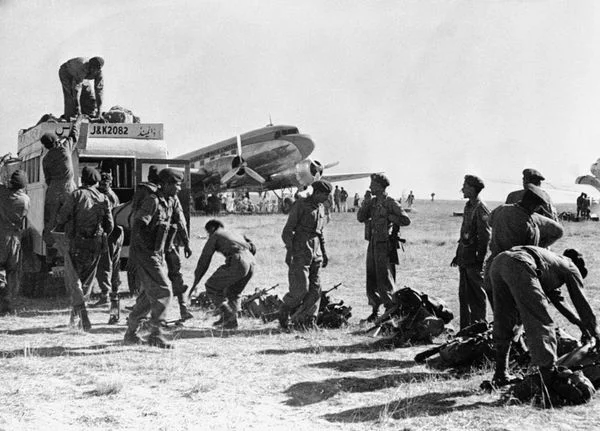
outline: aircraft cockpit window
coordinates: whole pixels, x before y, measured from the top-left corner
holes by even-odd
[[[294,134],[298,134],[299,132],[300,131],[296,128],[292,128],[290,129],[286,129],[281,132],[284,135]]]

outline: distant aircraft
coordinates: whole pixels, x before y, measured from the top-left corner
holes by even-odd
[[[594,163],[592,164],[590,170],[593,175],[588,175],[578,176],[575,181],[576,184],[590,185],[600,191],[600,158]]]
[[[176,158],[191,160],[192,192],[194,197],[208,193],[215,193],[221,190],[240,188],[246,191],[255,191],[276,190],[294,187],[303,188],[320,179],[336,182],[367,177],[372,173],[323,175],[323,171],[338,164],[338,162],[322,165],[319,161],[308,158],[316,146],[308,135],[301,134],[297,127],[282,125],[268,125],[266,126],[179,156]]]

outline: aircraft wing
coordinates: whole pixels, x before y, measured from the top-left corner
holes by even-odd
[[[600,180],[594,176],[588,175],[583,175],[585,176],[580,176],[576,178],[575,183],[578,184],[589,185],[595,188],[600,191]]]
[[[330,174],[324,175],[320,178],[333,183],[338,182],[351,180],[370,177],[374,173],[370,172],[368,173],[364,173],[342,174]]]

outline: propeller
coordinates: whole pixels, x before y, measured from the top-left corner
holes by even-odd
[[[242,150],[241,139],[240,135],[237,135],[237,156],[233,159],[232,164],[232,169],[227,172],[220,180],[221,184],[226,184],[235,176],[240,176],[246,174],[252,178],[256,181],[262,184],[266,181],[263,177],[251,168],[247,166],[247,162],[242,158]]]

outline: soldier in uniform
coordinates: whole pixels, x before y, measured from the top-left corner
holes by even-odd
[[[286,248],[286,254],[285,261],[288,266],[289,292],[284,296],[279,318],[281,326],[286,330],[290,323],[299,327],[310,327],[315,325],[321,296],[321,288],[319,274],[320,268],[327,267],[328,261],[323,234],[323,229],[325,222],[325,212],[323,204],[329,197],[332,191],[331,183],[320,180],[312,183],[313,194],[304,199],[298,199],[294,204],[288,216],[288,220],[282,232],[282,239]]]
[[[141,204],[148,195],[155,194],[158,190],[160,180],[158,176],[158,170],[156,166],[150,165],[147,178],[147,182],[143,182],[137,185],[135,193],[132,199],[130,220],[138,209],[140,208]],[[135,249],[130,246],[126,270],[127,270],[128,284],[130,292],[132,295],[140,291],[135,275],[136,273],[135,254]]]
[[[531,364],[538,367],[543,378],[547,383],[555,368],[557,357],[557,342],[553,320],[549,313],[549,304],[552,303],[561,314],[581,329],[583,340],[595,339],[596,346],[600,346],[600,329],[592,309],[583,292],[583,280],[587,274],[584,260],[580,253],[573,249],[566,250],[562,256],[543,248],[534,246],[517,246],[499,254],[492,263],[490,273],[494,297],[494,318],[493,337],[496,353],[496,366],[493,382],[497,387],[512,383],[516,379],[508,373],[508,359],[513,331],[513,327],[522,321],[525,331],[525,339],[531,355]],[[562,284],[566,286],[576,314],[566,302],[560,291]]]
[[[72,127],[68,137],[60,140],[54,133],[45,133],[40,139],[42,145],[46,148],[47,152],[42,161],[42,167],[47,188],[46,191],[44,207],[44,223],[43,238],[47,245],[52,248],[54,243],[54,238],[51,234],[56,225],[56,219],[59,209],[65,201],[68,195],[76,189],[72,159],[72,154],[77,144],[82,117],[79,117]],[[56,252],[50,250],[51,255]]]
[[[115,324],[118,322],[119,314],[118,310],[119,306],[119,298],[118,293],[121,282],[119,274],[120,264],[120,256],[123,245],[124,235],[123,228],[115,223],[114,228],[107,238],[107,244],[98,264],[97,277],[97,281],[101,292],[101,296],[94,306],[99,306],[108,303],[108,296],[110,291],[111,309],[111,313],[108,324]],[[98,190],[105,194],[113,209],[120,204],[120,200],[111,188],[112,180],[112,176],[110,172],[102,172],[100,181],[98,186]]]
[[[223,223],[215,218],[206,222],[205,229],[209,236],[196,266],[194,283],[191,291],[193,291],[208,269],[215,251],[223,254],[226,260],[224,265],[219,266],[206,282],[206,292],[211,301],[221,311],[221,318],[213,324],[216,326],[221,324],[224,329],[236,329],[238,325],[237,316],[239,309],[239,297],[254,274],[255,260],[253,253],[253,246],[248,239],[236,233],[225,230]]]
[[[103,58],[99,57],[93,57],[89,59],[81,57],[77,57],[69,60],[60,66],[59,73],[59,77],[62,87],[64,99],[64,118],[68,120],[83,113],[92,116],[97,116],[101,113],[103,98],[103,81],[102,68],[104,64]],[[89,88],[82,92],[83,85],[87,85],[86,80],[94,80],[94,92],[92,93]],[[82,113],[82,105],[89,105],[93,108]]]
[[[487,251],[491,230],[489,223],[489,216],[490,212],[485,203],[479,199],[479,194],[484,187],[484,183],[479,177],[471,175],[465,175],[462,190],[464,197],[468,199],[464,209],[459,242],[455,255],[450,266],[458,266],[460,275],[459,288],[460,322],[460,328],[462,329],[478,321],[486,321],[486,294],[483,285],[483,265]]]
[[[493,306],[493,297],[491,283],[489,279],[489,269],[494,258],[500,253],[518,245],[532,245],[544,247],[548,247],[563,236],[563,228],[559,223],[549,218],[536,213],[539,208],[547,204],[546,198],[547,194],[537,186],[528,183],[527,190],[517,204],[504,204],[494,209],[490,215],[490,224],[492,228],[492,233],[490,241],[490,252],[485,265],[484,284],[488,298]]]
[[[134,213],[133,220],[131,247],[135,255],[135,273],[136,281],[142,288],[128,319],[128,328],[124,337],[124,344],[141,344],[142,340],[137,336],[137,330],[142,319],[150,313],[150,318],[149,322],[151,330],[147,343],[152,346],[169,349],[173,346],[163,338],[161,325],[172,295],[172,290],[165,269],[164,252],[169,229],[172,218],[176,195],[181,190],[182,174],[175,170],[167,168],[160,171],[159,176],[161,187],[154,193],[148,194]]]
[[[505,204],[513,204],[519,202],[523,197],[527,189],[527,185],[530,184],[541,188],[541,182],[545,180],[541,173],[534,169],[528,168],[523,170],[523,189],[514,191],[508,194],[506,200]],[[545,203],[536,211],[537,213],[552,219],[558,222],[558,213],[552,202],[550,197],[546,192],[541,189],[544,195]]]
[[[394,289],[396,272],[395,263],[397,259],[397,236],[400,226],[406,226],[410,225],[410,219],[397,201],[388,195],[385,190],[390,184],[386,176],[382,174],[371,174],[370,191],[374,197],[370,198],[366,196],[357,214],[358,221],[366,224],[365,235],[369,242],[367,251],[366,272],[366,288],[368,300],[373,312],[366,318],[370,322],[377,320],[379,308],[382,303],[386,309],[393,306],[392,294]]]
[[[187,320],[194,317],[189,311],[187,305],[187,298],[185,294],[188,289],[188,285],[185,285],[181,271],[181,262],[180,247],[184,246],[184,254],[187,259],[192,255],[192,251],[189,245],[189,237],[187,229],[185,216],[179,199],[176,195],[174,198],[174,209],[168,236],[165,248],[165,256],[168,272],[168,277],[172,284],[173,295],[178,299],[179,308],[181,320]]]
[[[81,179],[82,186],[70,194],[59,211],[57,219],[57,230],[64,229],[68,247],[68,252],[73,268],[77,274],[77,279],[71,287],[71,293],[73,309],[72,315],[80,318],[81,325],[84,331],[88,331],[92,328],[87,313],[85,302],[85,297],[89,295],[96,275],[97,268],[101,255],[105,250],[106,238],[111,232],[114,226],[110,203],[104,194],[99,191],[95,185],[100,179],[100,174],[93,168],[87,166],[83,168]]]
[[[0,273],[0,314],[11,313],[15,298],[19,290],[18,272],[21,246],[21,236],[24,220],[29,210],[30,200],[23,190],[27,184],[27,174],[21,170],[17,170],[11,175],[8,185],[0,184],[0,239],[2,243],[0,250],[0,267],[4,270],[5,274]]]

